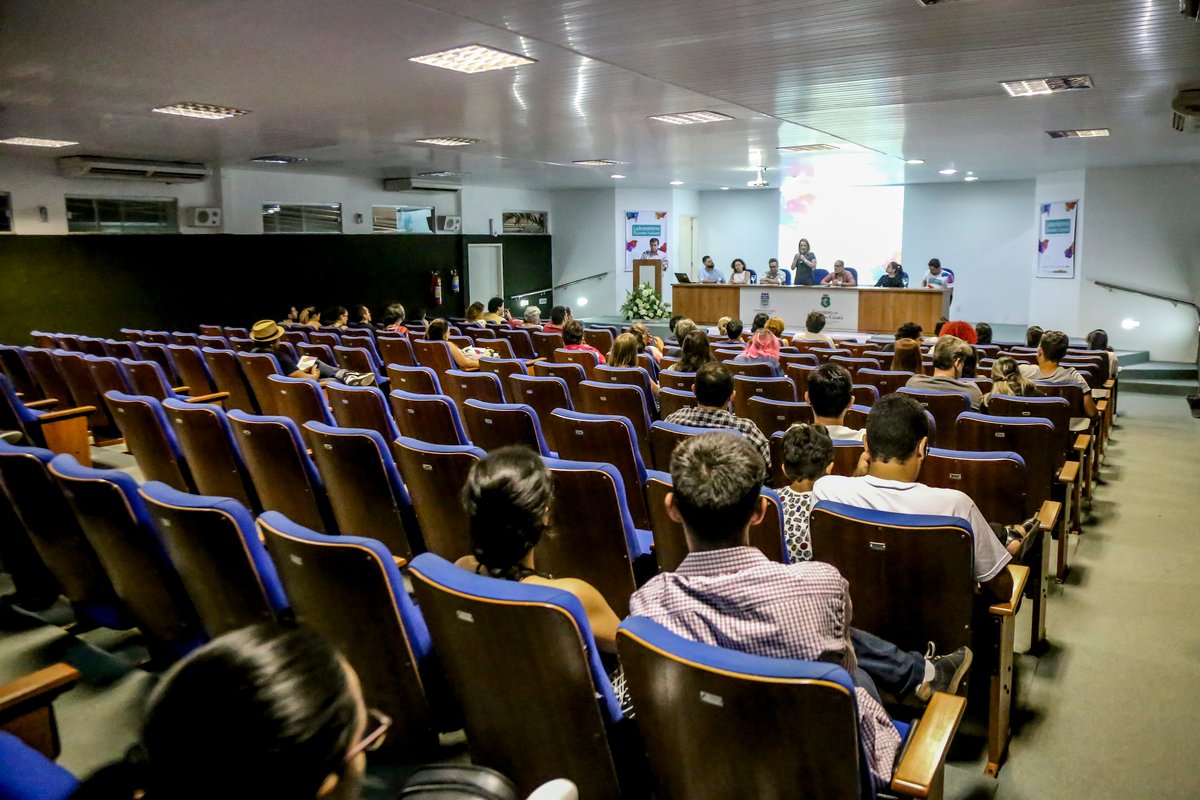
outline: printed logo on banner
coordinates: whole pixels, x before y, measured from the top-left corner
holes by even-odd
[[[760,294],[760,305],[765,308],[769,306],[770,302],[770,295],[767,291]]]
[[[832,301],[829,295],[826,294],[822,296],[820,303],[823,308],[830,308]]]

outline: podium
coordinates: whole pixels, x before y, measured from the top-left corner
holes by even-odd
[[[632,290],[642,283],[652,283],[656,293],[662,296],[662,282],[663,262],[659,259],[634,259],[632,263],[633,269],[633,283]],[[649,280],[645,273],[648,269],[653,275],[653,281]]]

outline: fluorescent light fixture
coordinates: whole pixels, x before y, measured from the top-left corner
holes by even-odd
[[[450,171],[433,171],[431,172],[427,172],[419,173],[419,177],[442,178],[452,178],[470,175],[470,172]]]
[[[612,179],[623,179],[627,176],[620,174],[613,174],[609,176]]]
[[[907,159],[904,163],[911,165],[924,165],[926,162],[922,159],[912,158],[914,159]]]
[[[979,180],[978,176],[969,175],[964,177],[964,182],[973,182]]]
[[[948,176],[956,174],[959,170],[952,168],[947,168],[945,169],[939,170],[939,174]]]
[[[718,122],[732,120],[733,117],[716,112],[706,111],[694,111],[671,114],[651,116],[650,119],[677,125],[683,125]]]
[[[722,191],[728,191],[732,188],[727,186],[723,186],[719,188]]]
[[[576,165],[587,166],[614,166],[620,164],[624,164],[629,162],[606,159],[592,159],[588,160],[577,160],[572,162]]]
[[[279,164],[282,165],[298,163],[307,161],[308,159],[301,157],[297,157],[281,155],[269,155],[250,159],[254,162],[259,163]]]
[[[1073,138],[1093,138],[1106,137],[1110,136],[1110,131],[1105,127],[1100,129],[1088,129],[1070,130],[1046,131],[1047,135],[1054,139]]]
[[[834,151],[840,149],[838,146],[827,144],[812,144],[808,145],[804,145],[777,147],[777,151],[792,152],[819,152]]]
[[[588,305],[588,299],[585,297],[579,297],[576,301],[576,305],[582,307]]]
[[[535,59],[478,44],[471,44],[448,50],[410,58],[414,62],[470,74],[537,63]]]
[[[0,140],[0,144],[4,144],[48,148],[56,148],[72,146],[78,144],[78,142],[59,140],[55,140],[25,137],[12,137]]]
[[[460,137],[429,137],[416,140],[418,143],[432,145],[452,147],[473,145],[478,143],[482,140]]]
[[[1141,323],[1139,320],[1134,319],[1130,318],[1122,319],[1121,327],[1126,330],[1131,330],[1139,327]]]
[[[1021,80],[1001,81],[1001,85],[1011,97],[1025,97],[1089,89],[1093,88],[1092,79],[1087,75],[1073,75]]]
[[[683,185],[685,181],[677,180],[673,180],[669,182],[670,185],[675,186]]]
[[[211,120],[226,119],[251,113],[247,110],[210,104],[193,102],[182,102],[166,106],[153,108],[152,112]]]

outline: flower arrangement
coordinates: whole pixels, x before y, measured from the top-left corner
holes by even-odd
[[[659,319],[668,317],[670,313],[670,305],[663,302],[661,295],[648,283],[641,283],[633,291],[627,291],[626,299],[620,309],[625,320],[640,319]]]

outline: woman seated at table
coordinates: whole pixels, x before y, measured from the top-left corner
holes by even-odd
[[[449,326],[445,319],[439,318],[430,323],[427,329],[426,338],[432,341],[445,341],[449,348],[452,359],[457,369],[463,370],[479,368],[479,359],[466,353],[454,342],[449,341],[447,337]]]
[[[771,377],[783,377],[784,373],[779,363],[780,341],[778,337],[769,330],[764,329],[755,333],[746,347],[744,353],[732,359],[732,363],[739,364],[766,363],[771,365]]]
[[[745,262],[739,258],[735,258],[731,264],[731,274],[728,280],[728,284],[741,285],[749,285],[752,281],[750,272],[747,270]]]
[[[904,288],[904,277],[902,266],[898,263],[894,261],[890,261],[885,268],[885,274],[879,278],[874,287],[887,288]]]

